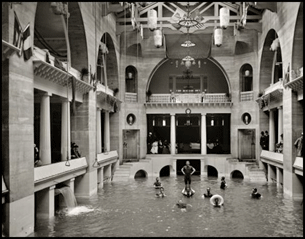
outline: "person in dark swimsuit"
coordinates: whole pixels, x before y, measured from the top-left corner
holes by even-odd
[[[221,183],[220,187],[221,189],[225,189],[227,186],[225,179],[225,177],[222,177],[221,179]]]
[[[186,164],[181,170],[184,175],[185,189],[186,191],[187,189],[187,188],[188,183],[190,188],[191,180],[191,175],[196,171],[194,167],[191,166],[189,161],[187,161]]]

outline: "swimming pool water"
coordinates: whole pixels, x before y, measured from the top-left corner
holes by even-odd
[[[303,236],[303,207],[300,202],[285,198],[281,188],[277,188],[275,184],[261,183],[255,183],[240,179],[226,179],[228,187],[225,191],[220,189],[220,178],[197,176],[193,175],[192,180],[192,187],[195,191],[194,197],[186,198],[181,192],[184,186],[183,176],[171,177],[160,177],[165,190],[166,197],[158,198],[154,196],[160,190],[154,189],[153,185],[155,178],[146,178],[132,179],[128,182],[113,182],[104,184],[103,189],[99,189],[98,194],[89,198],[78,199],[78,207],[74,209],[74,212],[69,214],[67,210],[63,210],[52,219],[36,220],[34,237],[72,237],[76,236],[83,237],[178,237],[258,237]],[[224,205],[217,209],[211,205],[209,198],[202,199],[202,195],[207,187],[211,187],[211,193],[221,195],[224,199]],[[259,193],[263,195],[262,199],[252,199],[250,195],[253,187],[257,188]],[[176,206],[176,202],[181,199],[189,205],[186,209],[180,209]]]

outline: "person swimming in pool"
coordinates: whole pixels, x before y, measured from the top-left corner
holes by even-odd
[[[258,199],[262,197],[260,193],[258,193],[257,188],[253,188],[251,195],[253,199],[254,198]]]
[[[159,182],[159,177],[156,177],[156,181],[154,183],[154,187],[156,188],[160,188],[162,186],[160,180]]]
[[[225,189],[227,186],[225,179],[225,177],[222,177],[221,180],[220,188],[223,189]]]
[[[203,198],[206,197],[211,197],[214,195],[212,194],[211,194],[209,186],[207,189],[207,193],[203,193]]]
[[[179,207],[177,208],[186,208],[187,206],[188,205],[181,200],[180,200],[175,204]]]
[[[165,197],[166,196],[164,192],[164,188],[162,187],[160,187],[160,192],[156,194],[156,197]]]
[[[193,196],[195,191],[191,188],[189,184],[188,184],[184,190],[183,189],[183,194],[188,197],[189,197]]]
[[[215,203],[214,207],[220,207],[221,206],[220,203],[219,198],[215,198],[214,201]]]

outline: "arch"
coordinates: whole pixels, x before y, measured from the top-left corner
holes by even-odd
[[[216,168],[214,166],[210,165],[206,165],[204,166],[207,172],[207,176],[210,177],[218,177],[218,172]]]
[[[240,92],[251,91],[253,90],[253,69],[251,65],[247,63],[241,66],[239,76],[240,74]]]
[[[230,175],[231,175],[231,178],[235,178],[244,179],[244,176],[241,171],[237,170],[233,170],[235,171],[232,171]]]
[[[48,49],[51,54],[52,55],[63,61],[67,61],[67,46],[65,32],[63,23],[60,15],[55,15],[50,9],[50,2],[38,2],[36,7],[34,31],[35,31],[34,45],[42,49]],[[78,2],[68,2],[68,10],[70,14],[68,22],[68,33],[70,49],[71,59],[71,66],[80,72],[82,68],[88,68],[88,55],[87,44],[83,19],[80,8]]]
[[[107,47],[108,51],[105,55],[106,72],[107,78],[107,86],[111,89],[113,90],[119,87],[118,67],[118,63],[115,48],[115,46],[111,36],[108,32],[105,32],[102,37],[101,42],[105,44]]]
[[[294,34],[292,48],[293,46],[292,53],[292,59],[291,68],[289,69],[298,70],[302,67],[303,67],[303,2],[301,2],[299,8],[297,16]]]
[[[125,69],[125,86],[126,92],[137,93],[138,79],[138,72],[136,68],[137,67],[131,66],[133,65],[128,65]]]
[[[162,167],[159,173],[159,176],[162,177],[166,176],[170,176],[170,172],[172,169],[172,165],[166,165]]]
[[[263,47],[261,60],[260,63],[259,87],[259,89],[260,93],[262,91],[266,88],[270,86],[271,81],[273,74],[273,68],[274,52],[270,50],[270,47],[273,42],[278,36],[275,30],[274,29],[270,29],[266,36]]]
[[[198,80],[195,84],[195,90],[203,90],[199,85],[200,77],[203,77],[203,81],[207,82],[207,86],[204,82],[204,87],[208,87],[207,93],[231,93],[231,88],[230,83],[227,74],[223,68],[215,59],[211,58],[205,58],[203,59],[198,59],[201,61],[201,65],[200,69],[197,65],[191,68],[192,75],[194,75],[194,79]],[[182,72],[187,69],[183,66],[179,66],[180,64],[176,65],[174,61],[180,61],[176,59],[162,59],[156,66],[152,71],[147,82],[146,91],[151,90],[152,92],[165,93],[169,93],[171,89],[170,85],[170,81],[171,75],[178,75],[181,80],[180,76],[182,76]],[[216,84],[208,79],[210,76],[210,78],[214,77],[219,84]],[[180,85],[178,82],[176,86]]]
[[[142,169],[139,170],[135,173],[134,178],[147,178],[147,174],[148,175],[146,171]]]

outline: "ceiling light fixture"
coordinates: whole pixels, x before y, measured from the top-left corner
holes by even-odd
[[[201,16],[197,15],[194,17],[190,15],[189,7],[189,3],[188,1],[187,8],[187,13],[185,14],[184,15],[178,22],[179,25],[183,27],[190,28],[190,27],[194,27],[200,24],[201,19],[202,20]]]

